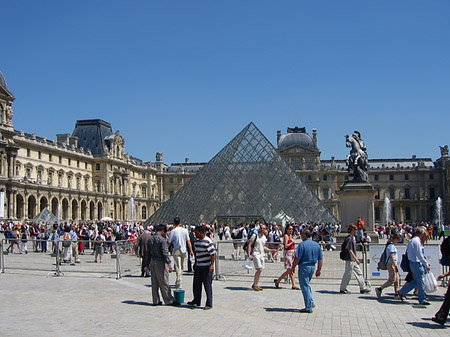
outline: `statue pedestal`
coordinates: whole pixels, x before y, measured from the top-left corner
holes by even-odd
[[[355,224],[360,216],[365,223],[365,230],[371,238],[373,243],[378,243],[379,240],[377,235],[374,230],[375,219],[374,208],[374,198],[377,191],[373,187],[370,183],[363,182],[359,183],[355,182],[345,182],[337,193],[340,199],[340,209],[341,229],[341,233],[338,238],[338,243],[342,237],[347,237],[347,229],[350,224]]]

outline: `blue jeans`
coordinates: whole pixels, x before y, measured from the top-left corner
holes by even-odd
[[[315,271],[315,265],[307,264],[309,265],[299,265],[298,276],[300,284],[301,289],[303,294],[305,306],[305,309],[310,310],[314,309],[313,308],[313,302],[314,302],[310,285],[310,281]]]
[[[424,281],[424,276],[426,272],[425,267],[419,262],[415,262],[409,261],[410,268],[413,275],[413,280],[402,288],[402,290],[398,292],[403,296],[409,292],[413,289],[417,287],[418,289],[418,296],[419,304],[426,300]]]

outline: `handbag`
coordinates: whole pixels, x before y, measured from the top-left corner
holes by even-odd
[[[425,274],[424,278],[425,292],[428,294],[436,291],[438,287],[437,281],[432,272],[429,272]]]
[[[409,263],[409,258],[408,260],[407,252],[406,252],[402,255],[402,259],[400,265],[400,266],[403,272],[408,273],[411,271]]]
[[[250,258],[247,258],[242,266],[244,269],[248,270],[252,270],[252,260],[251,262]]]
[[[67,248],[71,246],[71,241],[65,240],[63,242],[63,247]]]

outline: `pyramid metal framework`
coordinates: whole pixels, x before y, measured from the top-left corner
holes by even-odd
[[[233,139],[205,166],[194,176],[170,199],[166,202],[147,220],[145,224],[170,223],[175,216],[179,216],[183,222],[192,223],[206,222],[211,223],[218,217],[235,216],[259,216],[268,222],[287,223],[298,222],[338,222],[329,209],[297,175],[288,163],[281,157],[273,146],[254,124],[250,123]]]

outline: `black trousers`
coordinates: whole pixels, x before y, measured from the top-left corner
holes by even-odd
[[[199,267],[197,265],[194,271],[193,286],[193,292],[194,296],[193,303],[199,306],[201,305],[202,289],[203,284],[206,294],[207,298],[206,302],[206,306],[212,307],[212,275],[209,271],[209,267]]]
[[[447,318],[449,313],[450,307],[450,283],[449,283],[446,294],[445,295],[444,300],[439,310],[436,314],[435,316],[439,319],[445,321]]]

